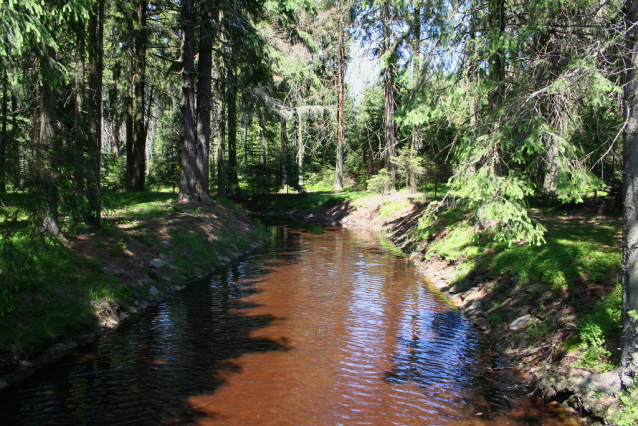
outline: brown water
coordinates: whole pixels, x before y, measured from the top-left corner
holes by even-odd
[[[378,236],[307,224],[272,227],[270,245],[196,284],[177,296],[127,323],[92,346],[85,347],[0,395],[0,425],[183,425],[558,425],[573,424],[564,412],[528,399],[517,399],[498,355],[490,351],[491,341],[479,334],[457,310],[452,309],[430,291],[406,259],[381,245]]]

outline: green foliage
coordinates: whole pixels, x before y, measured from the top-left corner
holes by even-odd
[[[223,197],[217,197],[217,201],[222,205],[240,214],[244,214],[246,213],[244,209],[233,201],[227,198]]]
[[[328,166],[315,173],[309,174],[305,181],[307,188],[314,191],[330,191],[333,187],[335,172],[334,168],[332,166]]]
[[[492,324],[494,325],[498,324],[502,322],[502,316],[500,313],[496,312],[494,312],[488,317],[488,321]]]
[[[127,161],[125,157],[120,157],[116,159],[111,156],[105,156],[104,161],[104,166],[105,174],[102,180],[104,187],[108,189],[121,189],[125,188],[127,179]]]
[[[391,177],[388,171],[384,168],[379,170],[377,175],[369,179],[367,185],[368,192],[384,194],[387,193],[387,188],[391,186]]]
[[[402,203],[394,202],[385,202],[381,208],[380,208],[378,213],[380,217],[386,219],[391,216],[395,214],[399,211],[410,205],[409,199]]]
[[[445,238],[436,241],[431,244],[430,248],[426,254],[426,258],[430,258],[436,255],[444,259],[448,262],[453,262],[462,257],[469,258],[473,258],[479,255],[485,246],[479,241],[478,234],[474,232],[473,228],[466,223],[453,224],[448,227],[449,231]]]
[[[609,371],[615,366],[611,362],[602,363],[602,357],[609,358],[610,354],[605,348],[605,342],[610,339],[618,339],[620,335],[620,328],[622,293],[621,284],[617,282],[615,291],[596,304],[592,312],[579,321],[578,330],[578,334],[581,342],[579,347],[583,352],[583,357],[580,362],[581,366],[603,371]]]
[[[600,246],[595,243],[583,241],[552,240],[542,246],[521,245],[511,246],[500,244],[494,245],[495,254],[481,261],[481,267],[491,271],[498,271],[504,275],[511,276],[516,276],[517,282],[522,284],[534,281],[543,283],[557,288],[576,285],[584,279],[599,283],[604,282],[620,270],[620,254],[616,252],[601,251]]]
[[[409,178],[410,172],[414,172],[418,176],[424,175],[426,172],[426,162],[431,169],[431,162],[422,157],[419,157],[414,150],[406,148],[400,151],[397,156],[392,158],[391,160],[397,167],[397,172],[403,179],[405,183],[405,187],[409,187]]]
[[[159,124],[160,129],[157,134],[157,138],[153,148],[153,155],[150,164],[150,173],[156,185],[178,188],[181,175],[181,152],[180,148],[181,144],[180,131],[182,117],[180,109],[175,108],[163,117]]]
[[[525,333],[529,335],[531,338],[536,339],[550,337],[553,325],[553,322],[548,319],[534,322],[525,329]]]
[[[638,387],[634,386],[634,387],[621,391],[617,396],[621,403],[617,410],[610,419],[615,426],[633,426],[638,424]]]
[[[73,255],[63,245],[47,243],[41,239],[29,239],[26,234],[18,234],[13,236],[13,250],[19,250],[23,253],[28,252],[30,256],[23,269],[9,276],[3,275],[2,287],[11,286],[12,299],[11,304],[14,309],[0,317],[0,341],[4,350],[10,345],[10,351],[19,356],[27,355],[32,351],[36,351],[60,336],[73,330],[78,331],[94,321],[96,296],[107,291],[113,301],[125,302],[130,300],[130,291],[128,287],[114,278],[105,274],[94,264]]]
[[[18,293],[19,289],[28,283],[29,276],[33,273],[35,266],[35,260],[33,255],[33,246],[28,244],[29,240],[25,233],[21,233],[10,236],[3,236],[0,240],[0,316],[12,310],[15,305],[14,296]]]
[[[313,213],[344,203],[346,206],[370,195],[365,192],[359,191],[352,191],[347,189],[341,192],[323,191],[317,191],[298,194],[292,194],[278,193],[260,197],[256,197],[246,204],[247,210],[260,212],[260,214],[278,216],[292,212],[307,214]]]

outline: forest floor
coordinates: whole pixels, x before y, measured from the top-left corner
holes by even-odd
[[[532,209],[532,216],[546,228],[545,244],[538,246],[518,242],[510,245],[491,241],[477,231],[469,211],[450,210],[440,214],[438,220],[427,228],[418,224],[428,203],[422,194],[413,196],[401,191],[391,195],[371,195],[365,192],[323,193],[280,195],[280,200],[270,199],[266,206],[257,201],[247,205],[248,209],[272,215],[287,215],[379,231],[405,252],[429,280],[431,290],[445,296],[455,305],[483,332],[492,336],[500,352],[508,358],[510,365],[522,372],[524,382],[530,393],[574,407],[591,424],[636,425],[638,414],[628,394],[618,396],[619,384],[613,369],[619,358],[621,227],[621,219],[607,198],[588,198],[581,204],[555,205]]]
[[[65,226],[64,231],[69,243],[45,243],[16,234],[13,248],[16,253],[30,256],[32,260],[22,275],[14,277],[13,286],[0,287],[0,294],[12,302],[11,310],[0,316],[0,389],[31,374],[39,367],[97,338],[131,316],[183,289],[185,285],[257,247],[267,239],[264,226],[249,218],[241,208],[225,200],[215,201],[207,205],[174,203],[172,193],[147,191],[143,193],[126,192],[114,194],[106,201],[107,209],[100,229],[94,230],[81,227]]]

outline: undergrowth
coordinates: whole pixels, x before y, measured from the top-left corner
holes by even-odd
[[[103,272],[95,263],[85,261],[69,252],[67,248],[58,243],[32,242],[20,241],[20,236],[16,236],[15,250],[23,250],[32,255],[30,267],[22,272],[2,281],[1,285],[5,294],[10,293],[10,305],[4,305],[4,315],[0,315],[0,349],[8,350],[15,356],[26,356],[58,338],[69,331],[79,331],[95,320],[95,307],[101,303],[126,302],[130,300],[131,295],[129,287]]]
[[[144,297],[151,285],[161,286],[178,284],[187,277],[195,276],[221,263],[220,255],[231,257],[243,253],[256,241],[266,239],[266,228],[259,223],[251,230],[241,220],[237,221],[231,216],[244,215],[244,210],[227,199],[203,209],[171,204],[173,194],[163,191],[109,193],[105,198],[106,212],[102,227],[96,231],[72,222],[69,218],[61,218],[65,235],[72,238],[80,235],[91,240],[95,249],[115,258],[125,259],[129,239],[135,239],[148,246],[148,251],[154,254],[170,253],[172,267],[162,268],[161,274],[165,279],[152,280],[144,279],[146,286],[134,294],[132,288],[116,276],[105,271],[101,260],[88,253],[75,253],[59,242],[40,237],[27,227],[8,229],[6,222],[0,221],[0,231],[4,232],[0,240],[0,356],[23,358],[38,352],[62,336],[83,332],[103,314],[115,311],[119,305],[131,304],[135,298]],[[169,232],[169,238],[163,239],[151,228],[146,227],[149,221],[165,227]],[[188,211],[188,227],[175,219],[175,213]]]
[[[527,286],[531,283],[540,283],[547,292],[544,296],[546,300],[570,298],[587,292],[590,287],[608,288],[616,285],[612,293],[594,302],[593,307],[586,312],[581,311],[577,324],[576,344],[570,343],[571,347],[580,349],[582,357],[577,365],[598,371],[609,371],[614,367],[611,355],[605,348],[606,341],[619,338],[621,291],[617,278],[620,273],[621,254],[618,226],[596,220],[589,223],[547,215],[541,221],[547,227],[546,244],[536,245],[519,242],[511,243],[495,241],[490,235],[490,229],[479,231],[470,213],[462,208],[453,208],[440,212],[436,219],[423,219],[416,233],[426,245],[425,259],[437,257],[455,265],[457,275],[456,282],[460,282],[470,275],[484,274],[490,279],[509,277],[513,279],[515,287]],[[536,339],[550,336],[552,327],[543,322],[528,327],[527,334]],[[500,313],[493,313],[489,320],[494,324],[502,320]],[[579,312],[580,306],[573,306]]]
[[[601,371],[601,372],[610,371],[614,368],[614,364],[609,360],[611,355],[605,347],[605,342],[609,339],[618,339],[620,335],[622,293],[621,283],[617,282],[614,292],[604,298],[594,306],[592,313],[588,314],[579,322],[578,330],[578,334],[580,341],[579,349],[584,353],[579,363],[580,366]]]
[[[633,426],[638,424],[638,387],[635,387],[621,391],[618,395],[618,399],[620,400],[620,404],[617,410],[611,417],[611,422],[617,426]]]

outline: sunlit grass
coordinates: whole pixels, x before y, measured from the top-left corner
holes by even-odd
[[[86,331],[88,326],[98,319],[100,313],[107,312],[119,305],[133,303],[132,289],[115,276],[106,274],[99,259],[86,253],[81,256],[73,254],[68,247],[56,242],[47,242],[24,229],[13,231],[11,238],[4,237],[0,241],[0,269],[3,273],[0,277],[0,352],[22,357],[38,352],[57,339],[70,333]],[[100,229],[94,230],[80,224],[72,224],[68,218],[62,217],[63,231],[70,237],[95,233],[96,237],[91,239],[96,249],[111,256],[122,256],[129,239],[134,238],[150,247],[150,251],[157,252],[158,243],[164,242],[155,229],[145,227],[152,222],[156,226],[168,226],[170,237],[166,249],[174,253],[173,262],[177,268],[165,268],[165,275],[172,280],[155,284],[180,283],[184,278],[198,275],[219,263],[216,253],[242,253],[256,241],[265,238],[265,228],[260,224],[252,232],[234,227],[234,222],[228,218],[228,209],[217,204],[207,207],[215,217],[223,218],[222,222],[212,221],[216,228],[208,225],[208,210],[172,205],[173,194],[168,190],[108,193],[104,200],[108,214]],[[190,209],[189,217],[194,229],[176,227],[168,213]],[[232,202],[221,200],[222,204],[239,213],[244,211]],[[212,232],[214,245],[204,237],[204,228]],[[145,288],[139,290],[139,298],[148,292]]]
[[[544,209],[536,209],[535,213],[546,227],[546,243],[539,246],[521,242],[512,244],[496,242],[489,238],[489,232],[477,232],[470,213],[459,208],[442,212],[434,222],[420,230],[418,235],[429,244],[425,255],[427,259],[438,257],[456,265],[458,283],[473,273],[485,274],[489,280],[501,277],[513,278],[515,285],[520,287],[539,282],[549,292],[543,295],[549,299],[561,298],[566,294],[586,293],[591,286],[608,289],[617,283],[621,275],[620,224],[613,220],[572,216],[544,215]],[[610,354],[604,349],[605,341],[618,338],[620,303],[619,288],[611,294],[596,301],[591,311],[580,313],[576,341],[569,343],[570,347],[581,349],[582,359],[579,365],[599,371],[606,371],[613,367],[609,364]],[[540,335],[546,332],[547,324],[539,324],[533,333]]]

